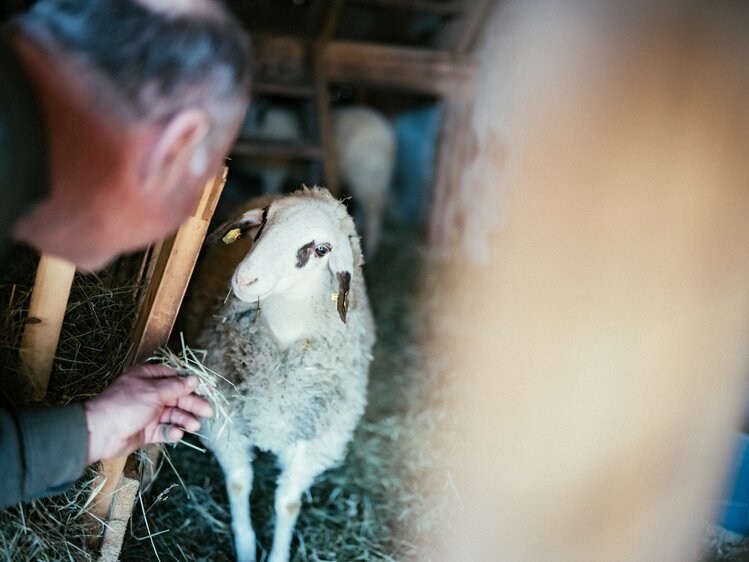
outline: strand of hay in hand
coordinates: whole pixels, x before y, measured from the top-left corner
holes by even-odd
[[[221,435],[232,421],[229,412],[229,402],[219,386],[221,381],[227,383],[237,392],[235,385],[220,374],[210,369],[203,364],[207,351],[203,350],[193,350],[184,343],[184,336],[180,333],[181,347],[181,353],[176,353],[168,347],[160,348],[154,357],[148,360],[172,367],[184,376],[194,375],[200,380],[196,393],[205,397],[211,404],[214,410],[214,418],[220,425],[217,435]],[[205,452],[206,451],[182,440],[182,443]]]

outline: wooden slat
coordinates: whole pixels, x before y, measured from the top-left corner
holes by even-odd
[[[335,139],[330,105],[329,88],[325,73],[324,51],[325,43],[318,43],[313,54],[315,87],[316,88],[315,103],[317,112],[320,141],[323,157],[322,161],[324,184],[334,196],[338,196],[340,189],[337,172],[337,160],[335,148]]]
[[[69,261],[42,253],[38,266],[31,298],[28,315],[19,352],[22,370],[30,382],[32,391],[32,400],[37,401],[43,400],[46,394],[52,367],[75,270],[75,265]]]
[[[349,0],[350,4],[355,4],[369,6],[387,8],[392,8],[450,16],[460,15],[467,10],[466,3],[462,0]]]
[[[276,141],[269,140],[265,141],[259,140],[240,140],[236,144],[232,152],[235,156],[246,157],[287,159],[292,160],[296,159],[303,160],[318,159],[323,156],[323,151],[319,146],[303,143],[296,143]]]
[[[449,53],[409,48],[343,41],[334,41],[325,46],[322,64],[326,79],[330,82],[357,82],[441,96],[449,96],[465,82],[473,79],[477,68],[475,61],[471,56],[455,56]]]
[[[228,169],[224,168],[221,174],[210,180],[206,185],[201,198],[193,215],[187,219],[175,234],[163,242],[157,256],[150,282],[143,299],[137,325],[134,332],[133,347],[126,361],[126,365],[134,365],[150,357],[160,346],[165,345],[169,337],[211,218],[225,182]],[[128,513],[135,499],[138,487],[131,485],[131,481],[138,481],[137,474],[121,478],[128,459],[124,457],[104,460],[93,488],[104,482],[90,511],[98,519],[107,520],[114,511],[123,509],[117,503],[129,504]],[[123,522],[119,519],[110,521],[105,531],[102,548],[102,561],[106,553],[118,553],[124,536],[127,518]]]
[[[437,248],[453,239],[460,227],[461,215],[459,192],[462,171],[475,145],[470,126],[470,119],[473,108],[473,83],[466,83],[463,94],[443,99],[441,107],[441,120],[437,144],[437,155],[434,176],[434,184],[431,195],[428,230],[428,237],[431,247]]]
[[[489,18],[492,11],[498,3],[497,0],[470,0],[471,7],[462,19],[460,30],[454,44],[451,49],[453,53],[460,54],[468,53],[473,47],[486,22]]]
[[[252,94],[276,96],[290,98],[311,98],[314,94],[314,87],[310,84],[284,84],[262,81],[252,83]]]
[[[337,30],[341,13],[345,4],[346,0],[331,0],[328,5],[322,27],[318,36],[318,41],[321,43],[325,43],[331,40]]]
[[[165,344],[173,326],[213,213],[226,180],[228,171],[225,167],[221,174],[208,182],[194,214],[185,221],[176,234],[164,241],[143,306],[146,314],[141,313],[135,331],[137,344],[133,349],[129,358],[133,364],[146,360],[159,347]]]

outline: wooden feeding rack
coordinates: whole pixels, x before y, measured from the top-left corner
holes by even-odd
[[[173,235],[148,250],[142,273],[145,278],[145,288],[142,294],[137,321],[133,335],[131,351],[126,361],[126,366],[132,366],[148,358],[160,347],[167,343],[212,216],[225,183],[228,170],[224,167],[221,172],[206,183],[202,195],[194,212]],[[35,399],[44,399],[75,269],[71,263],[43,254],[38,266],[27,323],[23,335],[20,355],[23,371],[29,379]],[[139,466],[132,455],[127,457],[102,460],[92,489],[96,491],[90,502],[89,514],[96,523],[95,528],[102,528],[99,561],[117,561],[140,484]],[[154,448],[149,455],[155,459]]]
[[[350,84],[432,96],[440,101],[441,124],[438,135],[428,226],[428,238],[434,247],[447,240],[464,219],[457,195],[459,177],[475,146],[469,118],[472,109],[478,64],[471,52],[491,12],[497,4],[496,0],[311,0],[294,4],[262,0],[250,3],[235,0],[229,2],[254,38],[256,63],[254,71],[253,96],[267,95],[311,100],[305,120],[312,123],[312,142],[277,144],[241,139],[232,153],[237,160],[269,157],[314,161],[322,164],[322,181],[334,194],[338,194],[333,126],[328,91],[331,84]],[[440,22],[429,41],[410,41],[397,31],[404,27],[396,24],[414,17]],[[366,13],[394,25],[356,26],[356,19]]]

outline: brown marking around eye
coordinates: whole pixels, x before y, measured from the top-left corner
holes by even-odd
[[[315,247],[315,242],[311,241],[298,249],[296,256],[297,257],[296,268],[300,269],[304,267],[308,262],[311,254],[311,250]]]

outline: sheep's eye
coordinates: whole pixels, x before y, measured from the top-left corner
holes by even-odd
[[[322,244],[315,246],[315,252],[318,257],[322,257],[327,254],[330,250],[330,248],[326,245]]]

